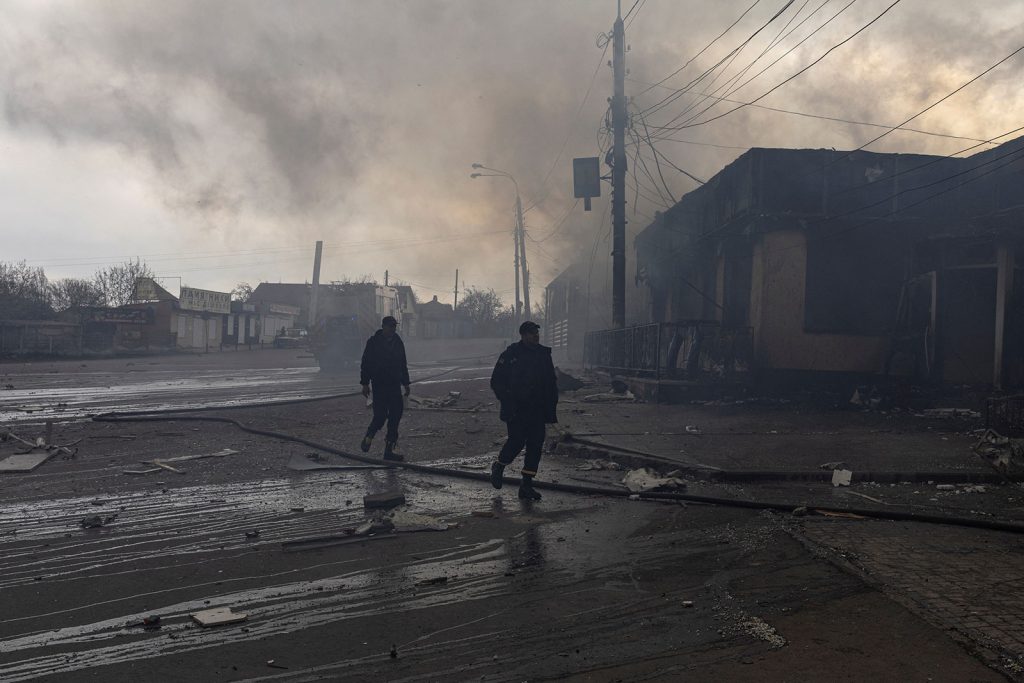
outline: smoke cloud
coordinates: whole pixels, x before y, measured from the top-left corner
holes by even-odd
[[[470,164],[477,161],[514,174],[527,205],[542,201],[526,215],[533,242],[528,243],[535,301],[547,281],[574,260],[594,253],[598,272],[607,269],[607,248],[594,248],[608,196],[595,203],[594,212],[571,211],[571,157],[598,155],[599,131],[612,83],[595,38],[612,27],[614,4],[581,0],[366,2],[5,2],[0,14],[0,181],[6,258],[27,258],[44,265],[52,276],[82,275],[108,256],[149,255],[160,274],[180,274],[191,285],[226,290],[239,280],[308,280],[314,240],[326,241],[325,279],[389,274],[449,300],[456,267],[466,283],[510,291],[513,186],[500,178],[469,179]],[[906,1],[813,69],[758,103],[768,106],[891,125],[901,121],[1019,46],[1024,9],[1014,0],[996,0],[969,7],[953,0],[918,3]],[[671,133],[684,142],[656,141],[659,151],[695,175],[707,179],[749,146],[854,148],[880,133],[881,129],[803,118],[748,106],[714,123]],[[751,5],[749,0],[715,2],[648,0],[628,27],[628,88],[637,111],[669,93],[664,87],[641,92],[682,65]],[[913,127],[984,138],[1020,125],[1019,60],[1009,63],[918,121]],[[729,98],[750,101],[867,22],[889,3],[861,0],[798,49]],[[679,87],[719,60],[780,8],[783,2],[759,3],[738,26],[665,86]],[[871,149],[949,154],[972,143],[899,131]],[[795,5],[738,56],[715,89],[754,58],[802,5],[796,24],[822,2]],[[641,176],[640,195],[630,190],[630,230],[635,235],[659,207],[652,183]],[[843,5],[831,1],[747,74],[754,74]],[[662,168],[676,198],[696,186],[681,173]],[[693,101],[685,97],[647,122],[661,125]],[[597,77],[579,116],[575,117],[597,67]]]

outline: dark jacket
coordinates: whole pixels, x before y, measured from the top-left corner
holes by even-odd
[[[557,382],[550,348],[539,345],[531,348],[520,342],[511,345],[501,354],[492,373],[491,387],[501,406],[500,418],[505,422],[517,416],[542,418],[545,423],[557,423],[556,407],[558,400]]]
[[[385,337],[382,330],[378,330],[367,342],[361,359],[360,376],[360,384],[368,384],[372,381],[377,384],[409,386],[410,382],[404,345],[400,337],[396,334],[389,339]]]

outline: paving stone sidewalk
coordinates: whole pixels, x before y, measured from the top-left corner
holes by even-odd
[[[911,607],[982,647],[1004,655],[1002,665],[1008,672],[1018,675],[1024,673],[1024,536],[1003,532],[905,522],[865,520],[806,519],[798,530],[809,542],[833,551]]]

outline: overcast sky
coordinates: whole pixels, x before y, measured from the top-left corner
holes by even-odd
[[[571,158],[598,155],[599,132],[613,83],[601,37],[616,18],[614,0],[515,0],[260,2],[253,1],[61,2],[3,0],[0,9],[0,260],[43,266],[50,278],[87,277],[100,267],[140,255],[173,289],[180,283],[228,292],[239,281],[309,281],[314,241],[325,241],[322,281],[385,275],[415,285],[420,295],[450,301],[457,267],[466,286],[492,287],[511,300],[514,187],[502,178],[469,179],[473,161],[504,169],[517,178],[527,213],[533,296],[570,261],[597,253],[597,269],[607,269],[607,248],[592,246],[608,230],[606,193],[589,214],[572,206]],[[829,117],[895,126],[1024,45],[1024,0],[902,0],[871,27],[756,104]],[[627,92],[640,112],[719,62],[788,3],[784,0],[642,0],[627,24]],[[742,102],[757,98],[882,13],[893,0],[796,0],[730,61],[694,89]],[[686,142],[655,140],[655,147],[678,167],[706,180],[750,146],[851,149],[886,130],[747,107],[705,124],[663,134]],[[930,132],[986,140],[1023,125],[1022,53],[907,126]],[[953,154],[975,142],[899,130],[868,147],[873,150]],[[646,116],[647,125],[662,126],[689,108],[677,122],[699,122],[736,106],[689,94]],[[630,234],[642,229],[663,201],[641,173],[639,196],[629,190]],[[676,199],[697,185],[664,163],[665,181]],[[745,17],[663,86],[647,89],[692,59],[752,5]],[[810,34],[804,43],[758,76],[760,71]]]

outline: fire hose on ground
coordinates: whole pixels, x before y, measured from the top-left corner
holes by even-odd
[[[577,494],[622,498],[636,497],[641,500],[705,504],[790,513],[802,508],[812,511],[850,515],[896,521],[909,521],[1020,533],[1024,533],[1024,523],[890,510],[881,510],[835,506],[814,506],[775,501],[719,497],[677,492],[655,491],[636,492],[608,487],[550,482],[534,480],[533,487],[546,490]],[[346,451],[294,435],[249,426],[229,417],[184,415],[179,413],[225,409],[221,408],[194,408],[157,411],[114,412],[92,416],[93,421],[110,423],[183,421],[208,422],[230,424],[247,433],[300,444],[345,458],[372,465],[403,469],[424,474],[486,482],[490,482],[490,474],[400,461],[387,461]],[[361,392],[353,391],[329,396],[276,402],[229,406],[233,408],[276,406],[358,396]],[[504,483],[519,484],[520,479],[504,477]],[[453,372],[460,368],[454,368],[421,381]]]

